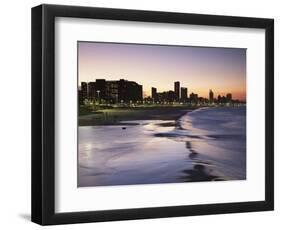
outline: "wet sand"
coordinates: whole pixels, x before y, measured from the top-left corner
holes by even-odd
[[[186,106],[181,106],[177,107],[154,107],[132,108],[121,108],[100,110],[100,111],[87,115],[79,116],[78,120],[79,126],[85,126],[108,125],[119,125],[120,122],[137,120],[177,120],[187,112],[195,109],[194,107]],[[129,122],[122,124],[131,125],[136,125],[138,124]]]
[[[246,116],[245,109],[239,108],[216,108],[214,109],[200,109],[186,112],[184,116],[177,120],[138,120],[119,122],[114,125],[107,125],[87,126],[79,127],[79,173],[78,187],[97,186],[171,183],[192,182],[242,180],[246,180]]]

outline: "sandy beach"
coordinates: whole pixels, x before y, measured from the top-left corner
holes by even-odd
[[[118,125],[120,121],[124,125],[124,121],[143,120],[177,120],[187,112],[195,109],[195,107],[185,106],[174,107],[160,107],[126,108],[120,108],[108,109],[100,110],[94,113],[86,115],[79,116],[78,120],[79,126],[85,126],[106,125]],[[135,123],[129,122],[128,125],[135,125]]]
[[[109,116],[119,115],[113,126],[108,121],[107,125],[83,126],[79,127],[79,176],[78,187],[97,186],[167,183],[214,181],[237,180],[246,180],[246,108],[220,108],[202,108],[188,112],[188,109],[170,108],[153,109],[146,111],[134,109],[130,111],[116,111]],[[134,113],[134,117],[129,120],[127,116]],[[149,118],[142,120],[135,120],[136,117]],[[175,120],[182,112],[184,115]]]

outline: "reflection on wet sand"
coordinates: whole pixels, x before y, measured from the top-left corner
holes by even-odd
[[[186,175],[182,176],[178,176],[180,180],[184,180],[184,182],[193,181],[191,182],[208,181],[213,181],[224,180],[223,177],[217,175],[213,175],[214,173],[212,169],[211,170],[212,164],[208,162],[204,162],[203,160],[197,160],[200,159],[200,155],[197,151],[192,148],[192,141],[185,141],[185,146],[188,151],[188,157],[190,161],[191,161],[193,165],[193,169],[185,169],[181,171]],[[158,137],[163,137],[173,139],[177,138],[178,141],[183,141],[178,137],[184,137],[192,139],[202,139],[200,136],[183,134],[171,133],[156,133],[155,136]],[[176,129],[184,130],[179,123],[176,125],[174,124]],[[160,126],[164,126],[165,127],[169,125],[171,125],[171,123],[162,123],[158,125]]]
[[[224,179],[214,175],[212,175],[206,167],[206,166],[198,164],[195,164],[192,170],[183,170],[182,172],[186,174],[185,176],[182,176],[179,178],[184,179],[184,182],[188,182],[193,181],[191,182],[208,181],[215,181],[222,180]]]
[[[186,148],[190,151],[189,158],[191,159],[195,159],[197,157],[198,153],[194,150],[192,149],[192,145],[190,141],[186,141]]]
[[[198,160],[200,156],[200,155],[197,151],[192,148],[192,142],[190,141],[186,141],[185,144],[186,149],[188,149],[188,157],[194,165],[192,169],[186,169],[181,171],[186,175],[184,175],[179,177],[180,180],[184,180],[184,182],[188,182],[193,181],[191,182],[208,181],[220,181],[225,180],[221,177],[216,175],[213,175],[213,170],[209,167],[212,166],[211,163],[202,161],[203,160]],[[155,136],[162,137],[172,138],[176,136],[175,135],[155,134]],[[195,139],[196,139],[201,137],[196,136]],[[182,129],[181,127],[178,128]]]
[[[207,181],[220,180],[224,180],[224,179],[219,177],[219,176],[212,175],[212,170],[207,168],[209,165],[210,167],[210,163],[202,161],[196,161],[196,160],[198,157],[199,153],[195,151],[192,147],[192,143],[190,141],[186,141],[186,147],[189,151],[190,152],[189,157],[195,163],[192,170],[189,169],[181,171],[187,175],[180,177],[183,179],[187,182],[188,181]]]
[[[187,114],[176,121],[171,120],[167,121],[159,120],[144,120],[130,121],[122,123],[118,126],[97,126],[79,127],[79,174],[78,187],[93,186],[118,185],[145,184],[184,182],[214,181],[229,180],[240,180],[246,178],[246,151],[245,110],[219,109],[196,111]],[[129,125],[130,122],[135,125]]]

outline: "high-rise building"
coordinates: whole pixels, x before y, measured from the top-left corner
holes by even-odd
[[[180,92],[181,96],[181,100],[182,102],[186,102],[187,101],[188,89],[185,87],[181,87],[181,94]]]
[[[104,79],[96,79],[95,84],[95,91],[97,100],[101,100],[101,99],[105,100],[106,98],[106,80]]]
[[[180,98],[180,83],[181,82],[177,81],[175,82],[174,83],[174,90],[176,97],[177,102]]]
[[[140,85],[133,81],[125,81],[127,86],[127,90],[126,97],[124,101],[127,102],[134,102],[132,103],[140,102],[138,103],[142,102],[143,98],[143,90],[142,85]]]
[[[95,82],[89,82],[88,85],[88,97],[90,100],[94,100],[96,96],[95,86]]]
[[[117,103],[119,101],[118,94],[118,90],[119,86],[118,81],[106,81],[106,95],[105,100],[106,98],[107,102],[112,103]]]
[[[115,81],[107,81],[104,79],[98,79],[94,82],[88,82],[90,83],[82,82],[81,84],[81,88],[79,92],[79,101],[86,99],[94,100],[98,101],[102,103],[104,102],[111,103],[121,102],[128,103],[137,103],[135,102],[141,103],[143,99],[143,94],[142,85],[140,85],[135,82],[122,79]]]
[[[214,98],[214,94],[211,88],[209,91],[209,101],[212,102],[213,102]]]
[[[157,88],[153,87],[151,89],[151,96],[154,102],[156,102],[158,100],[157,93]]]

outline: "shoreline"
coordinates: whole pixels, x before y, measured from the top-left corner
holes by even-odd
[[[152,126],[146,127],[146,120],[143,125],[142,120],[128,121],[123,123],[117,122],[112,127],[95,127],[85,126],[81,130],[81,135],[79,141],[79,187],[150,184],[219,181],[246,180],[246,145],[245,132],[243,130],[245,119],[239,116],[240,112],[246,117],[245,110],[241,110],[237,115],[235,110],[220,112],[203,110],[204,116],[197,116],[197,124],[204,124],[199,128],[205,131],[201,133],[196,133],[196,122],[191,124],[195,125],[195,131],[186,127],[181,127],[177,120],[163,120],[170,118],[179,118],[183,113],[190,117],[190,113],[197,108],[189,109],[175,109],[168,110],[138,111],[138,116],[148,117],[158,115],[162,116],[162,122],[147,121]],[[233,122],[233,115],[240,126],[239,131],[233,130],[232,125],[223,125]],[[212,122],[212,127],[206,121]],[[86,152],[87,157],[83,156]],[[107,139],[115,141],[106,141]],[[127,131],[120,131],[123,129]]]
[[[101,110],[95,113],[87,115],[79,116],[78,119],[78,126],[90,126],[111,125],[138,125],[138,123],[129,123],[131,122],[126,123],[126,121],[143,120],[173,120],[175,121],[188,112],[197,109],[197,107],[156,107],[152,108],[133,108],[109,109]]]

